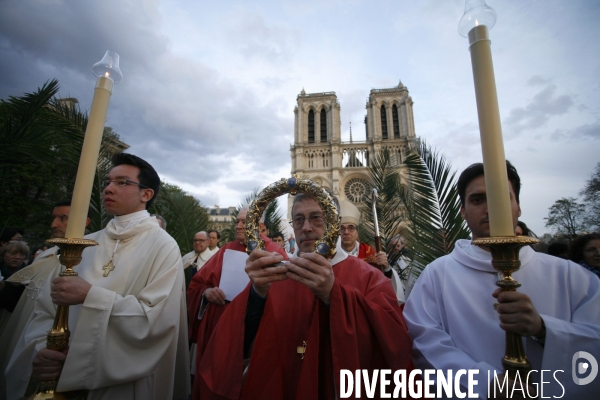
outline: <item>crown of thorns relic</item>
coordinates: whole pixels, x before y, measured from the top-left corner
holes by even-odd
[[[262,214],[268,205],[279,196],[288,193],[292,195],[296,195],[302,193],[308,196],[317,202],[323,211],[325,222],[325,232],[322,238],[315,242],[315,252],[329,259],[333,258],[336,252],[336,244],[339,233],[339,217],[338,212],[332,197],[322,188],[311,180],[292,177],[287,179],[283,178],[280,180],[269,185],[260,192],[250,206],[245,223],[246,250],[248,254],[257,248],[264,250],[265,245],[259,234],[259,222]]]

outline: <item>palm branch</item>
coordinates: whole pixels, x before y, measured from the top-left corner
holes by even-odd
[[[418,268],[422,268],[436,259],[451,252],[457,239],[469,238],[469,232],[460,213],[460,203],[455,182],[455,174],[450,165],[441,154],[431,149],[425,142],[421,142],[418,146],[410,151],[405,160],[407,171],[408,185],[400,188],[399,195],[406,207],[410,229],[409,246],[414,252],[414,259]]]
[[[381,237],[384,242],[400,231],[403,220],[403,205],[398,195],[398,191],[401,186],[401,180],[400,167],[392,163],[389,150],[386,147],[374,157],[369,167],[369,176],[372,187],[377,190],[378,197],[376,203],[376,210],[378,219],[379,231]],[[371,193],[364,199],[363,219],[359,228],[360,241],[370,244],[374,244],[374,239],[375,233],[374,228],[373,199]]]

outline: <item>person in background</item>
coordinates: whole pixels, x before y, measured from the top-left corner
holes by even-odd
[[[5,227],[4,229],[0,229],[0,248],[4,247],[8,242],[13,241],[23,241],[24,230],[20,228]]]
[[[167,226],[167,222],[163,216],[156,214],[151,214],[151,216],[155,217],[161,228],[166,231]]]
[[[600,278],[600,233],[590,233],[576,238],[571,244],[569,255],[570,260],[579,264]]]
[[[515,229],[515,235],[518,236],[528,236],[537,237],[527,226],[523,221],[519,221],[517,222],[517,226]]]
[[[47,279],[52,274],[57,275],[62,268],[59,258],[59,248],[55,246],[50,248],[39,249],[40,253],[31,264],[13,274],[7,281],[25,289],[17,303],[4,331],[0,337],[0,343],[6,347],[0,349],[0,370],[4,371],[6,367],[29,318],[33,314],[35,302]],[[63,199],[54,204],[51,215],[52,220],[50,224],[52,238],[65,238],[71,205],[71,199]],[[0,374],[0,399],[6,399],[6,383],[4,374]],[[88,214],[86,221],[86,228],[91,221]],[[31,386],[35,386],[38,382],[31,380]],[[33,358],[33,349],[30,357]]]
[[[280,247],[285,248],[285,242],[283,234],[281,232],[277,232],[269,237],[275,243],[279,245]]]
[[[218,244],[221,237],[220,233],[216,230],[213,229],[208,231],[209,242],[208,247],[210,251],[214,251],[215,252],[219,249]]]
[[[26,262],[30,248],[22,241],[10,241],[0,251],[0,269],[3,279],[0,283],[0,307],[1,311],[0,322],[0,336],[9,321],[11,315],[15,308],[24,290],[24,286],[4,281],[26,266]]]

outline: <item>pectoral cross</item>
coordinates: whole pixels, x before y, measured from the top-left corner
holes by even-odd
[[[110,272],[114,270],[115,267],[112,261],[112,259],[107,265],[103,267],[104,272],[103,276],[106,277],[108,276]]]
[[[302,355],[301,358],[301,360],[303,360],[307,345],[307,342],[305,341],[303,341],[303,345],[297,347],[297,353]]]

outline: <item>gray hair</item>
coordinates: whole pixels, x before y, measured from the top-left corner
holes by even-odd
[[[292,213],[293,215],[293,210],[296,204],[296,203],[301,202],[307,199],[310,199],[315,200],[308,196],[309,195],[302,193],[300,193],[295,196],[294,197],[292,205]],[[338,213],[339,215],[340,211],[340,207],[338,199],[327,189],[323,188],[324,191],[328,193],[331,197]]]
[[[160,220],[162,229],[166,230],[167,224],[167,222],[164,217],[161,216],[157,214],[150,214],[150,215],[155,217],[158,220]]]

